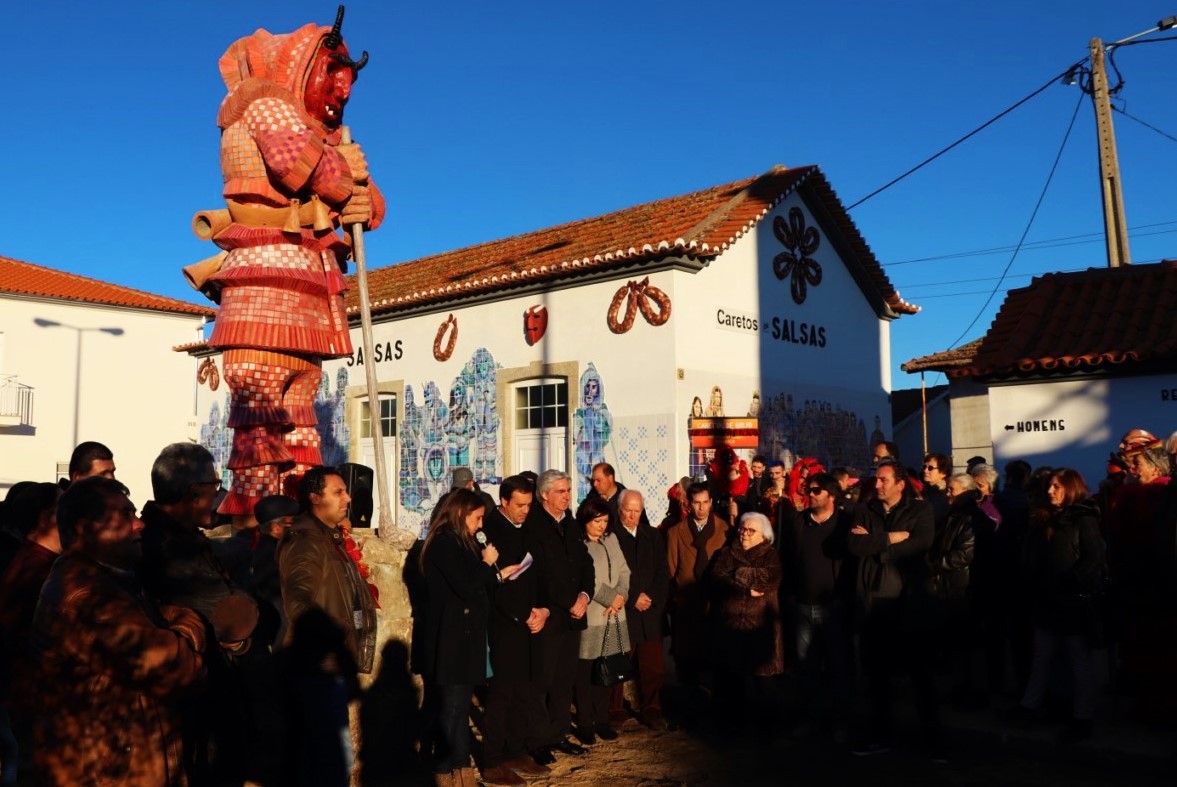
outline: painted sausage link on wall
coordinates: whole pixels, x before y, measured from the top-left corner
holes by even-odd
[[[458,323],[452,312],[438,329],[433,346],[433,355],[438,362],[446,362],[453,354],[458,336]],[[447,331],[452,325],[452,330],[443,348],[443,341]]]
[[[633,327],[639,309],[646,322],[655,327],[665,324],[671,316],[672,307],[670,299],[663,291],[649,284],[649,276],[640,281],[630,281],[616,292],[611,302],[607,315],[607,325],[614,334],[624,334]],[[625,317],[619,323],[618,318],[622,303],[626,303]],[[658,307],[655,312],[654,305]]]

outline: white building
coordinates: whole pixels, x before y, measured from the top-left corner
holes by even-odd
[[[918,310],[900,298],[817,167],[777,168],[756,177],[547,229],[374,270],[368,275],[376,346],[370,358],[362,355],[355,287],[349,293],[355,351],[349,359],[327,362],[319,401],[325,463],[355,461],[372,466],[372,442],[365,415],[365,365],[375,364],[381,389],[388,471],[398,526],[416,531],[449,481],[452,467],[470,466],[484,489],[523,469],[566,468],[573,476],[576,501],[589,490],[588,471],[598,460],[613,463],[621,483],[646,493],[652,520],[666,513],[666,490],[683,476],[700,474],[716,439],[728,440],[747,458],[757,449],[777,459],[814,454],[829,463],[867,465],[869,438],[889,423],[889,321]],[[224,462],[228,455],[227,392],[201,388],[202,440]],[[205,348],[185,348],[197,356],[216,356]]]
[[[1177,260],[1157,263],[1049,274],[1034,279],[1027,287],[1010,290],[986,336],[955,349],[909,361],[901,367],[908,372],[942,371],[949,378],[953,452],[958,467],[975,454],[994,460],[999,467],[1020,458],[1034,466],[1071,467],[1080,471],[1093,491],[1106,474],[1106,461],[1128,429],[1143,428],[1162,438],[1177,429],[1177,298]]]
[[[21,480],[54,481],[63,474],[76,443],[96,439],[114,452],[118,478],[130,488],[137,504],[150,499],[150,465],[166,443],[192,439],[196,436],[194,361],[172,352],[172,346],[201,336],[201,325],[214,311],[200,306],[0,256],[0,495]]]

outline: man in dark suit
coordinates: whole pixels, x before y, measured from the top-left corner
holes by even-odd
[[[548,725],[544,748],[537,752],[544,760],[553,750],[577,756],[587,751],[568,739],[566,734],[571,723],[571,704],[578,657],[580,632],[587,627],[586,613],[595,585],[593,565],[578,526],[569,511],[571,500],[571,482],[568,474],[558,470],[547,470],[539,477],[537,488],[540,505],[532,507],[524,525],[524,544],[534,558],[539,586],[537,605],[548,609],[551,614],[541,633],[532,642],[533,671],[546,698]]]
[[[522,775],[539,776],[549,774],[551,770],[538,762],[528,753],[545,746],[548,721],[542,695],[534,679],[531,651],[534,639],[542,632],[550,614],[549,609],[538,606],[538,573],[533,566],[494,589],[488,633],[493,676],[490,680],[484,725],[484,764],[481,778],[486,784],[523,785]],[[500,565],[519,565],[527,554],[523,526],[533,503],[534,489],[530,482],[519,475],[504,479],[500,487],[500,505],[488,513],[484,520],[483,531],[498,550]]]
[[[625,490],[619,494],[619,523],[612,528],[630,570],[626,617],[631,648],[630,656],[635,660],[638,671],[638,710],[641,721],[652,729],[663,730],[667,726],[662,714],[660,692],[665,679],[665,659],[663,649],[663,623],[669,591],[669,579],[665,540],[660,532],[651,526],[645,516],[643,496],[635,490]],[[612,689],[609,710],[611,724],[619,728],[626,718],[623,685],[617,685]]]

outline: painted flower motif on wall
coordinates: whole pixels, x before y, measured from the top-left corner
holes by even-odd
[[[773,260],[773,273],[780,280],[791,278],[790,289],[794,303],[801,304],[806,300],[808,286],[818,286],[822,280],[822,268],[812,257],[820,245],[820,236],[816,227],[806,226],[804,214],[799,207],[792,207],[789,212],[787,224],[784,217],[778,215],[773,222],[773,231],[775,236],[787,250],[775,256]]]

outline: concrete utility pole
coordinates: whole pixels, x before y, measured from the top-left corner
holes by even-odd
[[[1091,96],[1095,112],[1100,162],[1101,195],[1103,204],[1108,267],[1119,267],[1131,263],[1118,157],[1113,124],[1110,96],[1123,86],[1122,78],[1113,88],[1108,85],[1105,55],[1117,48],[1158,31],[1173,29],[1177,24],[1177,16],[1170,16],[1159,21],[1155,27],[1104,46],[1101,38],[1091,38],[1089,46],[1090,70],[1078,64],[1069,71],[1063,81],[1069,84],[1080,83],[1082,90]],[[1081,79],[1083,75],[1090,76],[1088,80]]]
[[[1100,38],[1092,38],[1090,42],[1091,77],[1090,94],[1094,105],[1099,149],[1101,194],[1103,205],[1108,266],[1117,267],[1131,263],[1125,212],[1106,70],[1104,45]]]

